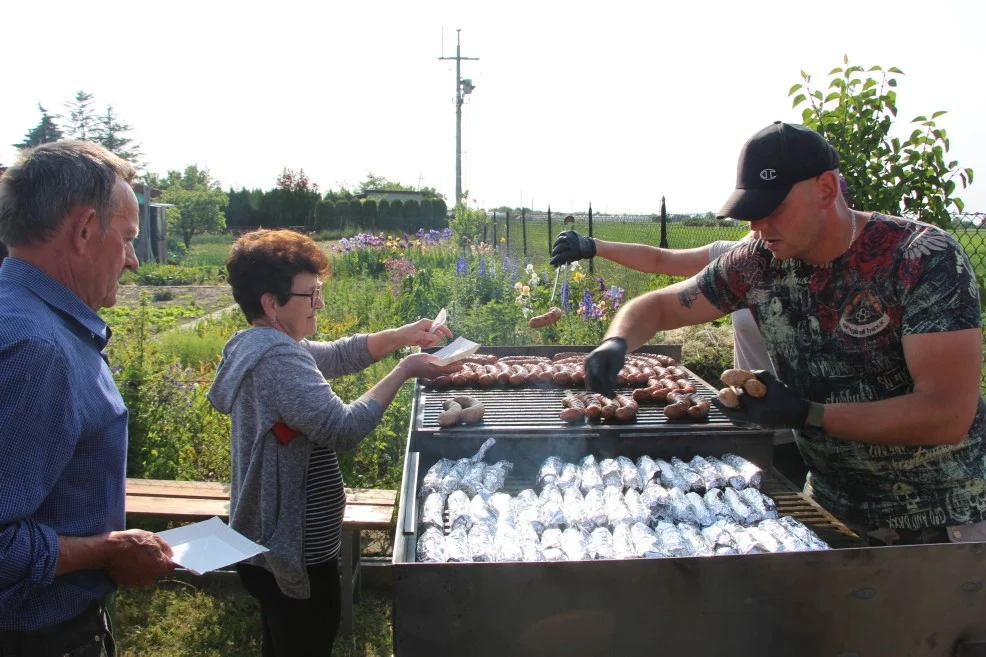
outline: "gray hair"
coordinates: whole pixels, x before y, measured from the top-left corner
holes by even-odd
[[[113,191],[119,177],[129,185],[137,172],[132,165],[98,144],[84,141],[60,141],[41,145],[21,151],[17,163],[9,168],[0,179],[0,241],[12,248],[46,241],[59,226],[66,215],[79,206],[91,205],[95,207],[103,231],[108,229],[112,212]]]

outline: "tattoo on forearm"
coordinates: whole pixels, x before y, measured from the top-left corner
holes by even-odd
[[[696,283],[678,293],[679,304],[686,308],[690,308],[695,300],[699,297],[701,293],[698,285]]]

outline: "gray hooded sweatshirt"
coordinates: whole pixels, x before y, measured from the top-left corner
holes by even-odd
[[[257,327],[237,332],[226,345],[208,398],[217,411],[231,416],[231,464],[230,527],[270,550],[250,559],[250,563],[271,571],[284,595],[305,600],[311,596],[304,552],[307,471],[313,444],[338,452],[352,450],[378,424],[384,411],[374,399],[364,396],[347,406],[333,391],[326,379],[358,372],[373,363],[364,334],[329,342],[298,341],[274,328]],[[278,440],[271,428],[280,421],[301,433],[285,445]]]

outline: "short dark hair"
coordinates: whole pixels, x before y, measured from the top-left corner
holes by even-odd
[[[250,323],[264,315],[261,299],[264,294],[270,293],[276,296],[278,303],[285,304],[289,301],[293,279],[300,271],[320,276],[326,275],[330,269],[329,260],[318,246],[310,237],[294,231],[285,229],[269,230],[261,229],[243,235],[233,243],[226,265],[234,299]]]
[[[85,141],[61,141],[41,145],[21,151],[17,163],[9,168],[0,179],[0,240],[13,249],[22,245],[45,242],[58,227],[66,215],[80,205],[93,205],[99,215],[101,228],[105,231],[109,227],[112,213],[113,193],[118,178],[129,184],[137,172],[132,165],[98,144]]]

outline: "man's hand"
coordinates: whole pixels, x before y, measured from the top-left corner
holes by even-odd
[[[550,265],[557,267],[564,264],[582,259],[593,258],[596,254],[596,246],[593,238],[583,236],[574,231],[564,231],[558,235],[554,243],[551,253]]]
[[[406,347],[413,346],[417,346],[423,348],[428,348],[436,346],[446,337],[451,338],[453,337],[449,328],[444,325],[440,326],[433,332],[428,332],[432,325],[433,320],[429,319],[420,319],[417,321],[403,326],[396,330],[398,334],[401,345]]]
[[[624,367],[627,344],[623,338],[612,337],[606,340],[586,357],[584,365],[586,389],[610,397],[614,397],[614,387],[618,373]]]
[[[725,406],[714,397],[710,402],[732,421],[739,425],[754,425],[768,429],[800,429],[804,427],[812,405],[809,401],[804,399],[768,372],[754,369],[753,373],[767,388],[766,394],[758,399],[746,393],[740,397],[740,408],[732,409]]]
[[[135,529],[109,533],[106,538],[108,556],[106,569],[112,580],[121,586],[142,586],[154,584],[158,578],[175,570],[175,563],[170,559],[173,555],[171,547],[156,535],[143,530]]]

